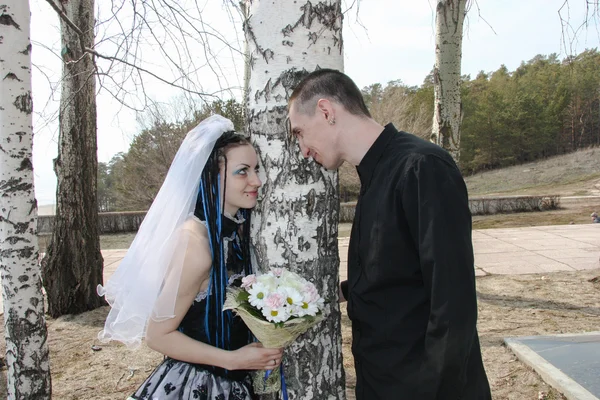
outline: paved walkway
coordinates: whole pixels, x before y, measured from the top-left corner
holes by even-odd
[[[590,224],[583,225],[569,225],[519,228],[474,230],[473,237],[476,276],[484,276],[490,274],[525,274],[583,270],[600,268],[600,224]],[[115,271],[127,250],[103,250],[105,265],[105,280]],[[340,277],[345,280],[348,245],[349,238],[339,238],[340,262]]]
[[[478,275],[486,274],[523,274],[581,270],[599,268],[600,248],[600,224],[590,224],[583,225],[565,225],[523,228],[478,230],[473,232],[473,239],[476,271]]]
[[[473,242],[475,258],[475,271],[477,276],[484,276],[490,274],[499,274],[510,275],[582,270],[600,268],[600,224],[589,224],[500,229],[473,230]],[[340,269],[340,275],[342,279],[346,279],[346,269],[348,238],[342,238],[339,242],[341,264]]]

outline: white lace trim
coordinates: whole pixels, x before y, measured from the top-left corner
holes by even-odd
[[[206,290],[200,291],[197,295],[194,300],[196,302],[200,302],[204,300],[208,295],[208,289]],[[237,279],[241,277],[242,278],[246,276],[244,272],[230,276],[228,282],[228,286],[229,286]]]
[[[229,219],[237,223],[238,224],[245,222],[245,218],[242,215],[240,211],[238,211],[235,217],[228,213],[229,212],[224,212],[223,215]]]
[[[204,300],[208,295],[208,290],[204,290],[206,291],[200,291],[197,295],[194,300],[196,302],[200,302]]]

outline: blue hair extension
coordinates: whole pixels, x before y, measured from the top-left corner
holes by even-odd
[[[216,232],[212,232],[208,221],[206,224],[209,232],[209,238],[214,238],[215,242],[209,240],[211,251],[213,261],[209,281],[209,296],[207,296],[207,310],[204,323],[210,342],[217,347],[225,349],[230,349],[230,324],[232,321],[232,315],[230,311],[222,312],[222,306],[225,299],[228,282],[228,276],[225,263],[224,248],[224,241],[222,235],[222,208],[220,196],[220,175],[217,175],[217,186],[213,185],[209,190],[205,185],[201,185],[201,194],[205,219],[209,221],[214,218],[216,228]],[[206,191],[209,191],[214,202],[215,206],[215,216],[209,214],[209,209],[207,205],[210,201]],[[215,330],[210,330],[211,320],[214,316]],[[215,315],[210,312],[211,306],[215,308]],[[214,304],[210,302],[214,300]]]
[[[208,233],[209,243],[211,254],[212,259],[214,260],[215,252],[213,248],[213,244],[211,239],[211,230],[210,225],[208,222],[208,211],[207,207],[208,201],[206,194],[206,190],[204,186],[204,183],[201,179],[200,186],[200,192],[202,200],[202,204],[205,218],[206,222],[206,226]],[[210,319],[210,314],[208,311],[210,308],[210,301],[212,290],[213,290],[212,279],[214,268],[212,268],[210,273],[211,279],[209,279],[209,285],[207,291],[208,295],[206,297],[206,308],[204,326],[205,324],[205,331],[207,335],[210,344],[212,342],[212,338],[210,334],[210,327],[209,323]]]
[[[227,311],[223,312],[222,307],[224,303],[226,295],[226,291],[228,286],[228,276],[225,257],[225,245],[222,228],[222,217],[224,212],[220,196],[221,191],[220,188],[220,174],[217,174],[217,180],[218,184],[216,189],[217,193],[216,192],[217,215],[220,217],[217,219],[218,233],[217,237],[219,242],[219,272],[216,278],[220,278],[218,284],[219,288],[217,300],[218,301],[217,308],[218,317],[221,328],[217,331],[221,334],[221,340],[222,348],[229,350],[231,341],[230,330],[232,319],[231,311]]]

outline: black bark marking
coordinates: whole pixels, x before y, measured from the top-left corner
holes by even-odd
[[[270,78],[267,82],[263,90],[257,90],[254,95],[254,98],[257,103],[259,98],[264,97],[266,101],[270,100],[272,94],[278,86],[282,86],[285,93],[285,99],[287,100],[299,82],[309,73],[306,69],[298,70],[295,68],[291,68],[280,75],[274,82]],[[278,102],[283,99],[280,94],[275,95]],[[284,105],[283,109],[284,115],[287,115],[287,109]]]
[[[21,163],[18,169],[16,170],[20,172],[25,170],[27,171],[31,171],[33,170],[33,166],[31,160],[28,158],[24,158]]]
[[[20,30],[20,26],[13,20],[12,16],[11,16],[7,14],[1,14],[0,17],[0,24],[3,25],[12,26],[17,29]],[[5,11],[6,11],[6,9],[2,10]]]
[[[30,44],[29,43],[25,50],[21,51],[20,53],[25,55],[29,55],[32,49],[32,45]]]
[[[0,252],[0,257],[8,259],[13,257],[24,258],[26,259],[31,257],[35,253],[34,248],[33,246],[27,246],[20,249],[7,249]]]
[[[20,316],[16,309],[10,309],[5,324],[7,332],[7,341],[11,341],[15,348],[19,349],[36,347],[38,351],[28,352],[28,358],[27,363],[23,358],[20,352],[11,354],[16,361],[14,366],[18,372],[19,379],[27,379],[36,382],[33,392],[27,394],[18,392],[20,388],[17,384],[17,388],[16,398],[20,399],[25,398],[50,398],[51,388],[51,380],[47,370],[49,350],[46,344],[47,340],[47,331],[44,317],[43,310],[31,309],[27,309],[24,316]],[[40,339],[32,342],[32,338]]]
[[[21,95],[16,98],[14,103],[13,104],[18,110],[27,114],[28,115],[32,113],[33,109],[33,102],[31,97],[31,93],[27,92],[26,94]]]
[[[247,19],[243,25],[244,32],[245,32],[247,37],[250,37],[250,41],[251,41],[255,44],[257,52],[260,53],[267,64],[274,58],[274,52],[269,49],[264,49],[257,43],[256,37],[250,26]]]
[[[22,80],[17,77],[17,75],[11,72],[9,72],[4,78],[4,80],[9,79],[14,80],[18,80],[16,81],[22,82]]]
[[[28,223],[30,222],[22,222],[24,223],[19,223],[13,224],[14,230],[15,230],[15,234],[21,234],[25,233],[28,229],[30,224]]]
[[[7,182],[6,180],[0,181],[0,191],[3,191],[7,193],[12,193],[17,191],[28,190],[32,188],[32,183],[23,182],[21,178],[12,177]]]
[[[28,243],[29,241],[19,236],[10,236],[6,238],[5,241],[12,245],[14,245],[20,242],[23,242]]]
[[[23,137],[26,135],[27,135],[27,133],[23,131],[19,131],[15,133],[19,138],[19,142],[22,142]]]

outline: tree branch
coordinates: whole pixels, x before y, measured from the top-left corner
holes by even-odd
[[[173,82],[169,82],[169,81],[150,71],[120,58],[112,56],[107,56],[99,53],[93,49],[87,48],[86,47],[85,51],[99,58],[111,61],[117,61],[147,74],[162,82],[179,89],[201,96],[209,96],[216,97],[214,94],[199,92],[186,88]]]
[[[73,30],[77,33],[79,39],[82,52],[85,52],[85,44],[83,40],[83,33],[76,24],[72,22],[60,7],[52,0],[46,0],[50,5],[57,13],[62,20]]]

